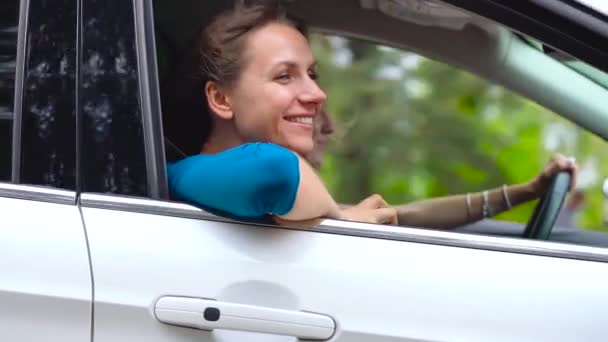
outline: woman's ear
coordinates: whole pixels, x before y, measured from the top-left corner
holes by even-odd
[[[227,120],[232,119],[234,114],[232,108],[229,97],[225,91],[220,86],[217,82],[213,81],[206,81],[204,89],[209,108],[213,112],[221,118]]]

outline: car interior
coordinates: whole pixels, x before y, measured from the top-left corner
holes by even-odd
[[[608,90],[565,65],[553,56],[552,50],[540,51],[526,42],[518,33],[481,17],[468,13],[459,28],[430,23],[423,25],[385,14],[379,10],[364,5],[370,1],[335,0],[329,6],[324,0],[287,0],[289,14],[305,23],[311,30],[340,36],[359,38],[410,51],[466,70],[488,80],[504,86],[563,116],[603,137],[608,137],[608,110],[601,100]],[[157,0],[155,8],[155,17],[157,33],[157,49],[167,49],[174,52],[159,53],[161,83],[169,71],[170,56],[187,50],[201,25],[212,13],[226,5],[224,1],[182,1],[180,7],[167,0]],[[367,25],[359,25],[363,21]]]
[[[531,100],[605,139],[608,137],[608,109],[603,100],[608,94],[608,89],[601,83],[568,66],[563,62],[576,60],[547,46],[530,44],[530,39],[519,32],[473,14],[436,1],[430,11],[417,11],[412,9],[391,7],[383,0],[287,0],[286,4],[289,14],[305,23],[310,31],[364,40],[412,52],[467,71],[496,84],[501,85]],[[185,72],[183,68],[190,55],[189,49],[201,25],[214,13],[230,2],[223,1],[181,0],[179,4],[166,0],[156,0],[154,5],[155,17],[155,29],[161,97],[164,102],[173,76]],[[171,161],[193,153],[192,146],[201,146],[196,139],[196,132],[201,123],[177,122],[164,115],[163,119],[167,160]],[[487,220],[460,231],[465,232],[507,236],[520,236],[523,226]],[[608,234],[591,232],[583,238],[555,229],[552,239],[589,245],[608,246]],[[168,111],[163,101],[163,112]]]

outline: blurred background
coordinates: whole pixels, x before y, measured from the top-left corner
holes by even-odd
[[[328,111],[336,123],[336,131],[330,143],[321,174],[332,193],[341,203],[355,203],[373,192],[381,193],[390,204],[399,204],[432,197],[477,191],[502,185],[528,181],[538,173],[552,154],[557,152],[575,156],[580,169],[575,224],[580,228],[607,231],[602,218],[602,183],[608,172],[608,150],[603,140],[521,96],[466,72],[412,53],[355,40],[317,34],[310,36],[319,64],[319,81],[328,94]],[[497,219],[527,223],[534,207],[533,201],[501,215]]]

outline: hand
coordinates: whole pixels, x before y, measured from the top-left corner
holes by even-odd
[[[340,218],[344,220],[379,224],[397,224],[397,213],[396,209],[389,207],[388,203],[378,194],[374,194],[365,199],[355,206],[342,210]]]
[[[561,171],[568,171],[571,175],[570,191],[576,187],[577,168],[574,159],[568,158],[560,154],[555,154],[538,175],[527,184],[536,198],[541,197],[547,190],[554,176]]]

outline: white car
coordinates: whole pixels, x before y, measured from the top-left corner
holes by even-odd
[[[179,52],[200,22],[223,2],[217,1],[121,0],[5,0],[0,6],[0,335],[2,341],[122,342],[241,341],[526,341],[608,341],[608,248],[536,239],[469,234],[328,220],[310,229],[255,225],[215,216],[191,205],[168,200],[158,66],[165,62],[155,49]],[[596,76],[608,71],[608,11],[604,2],[577,1],[421,0],[290,0],[287,7],[316,31],[358,38],[414,51],[473,73],[519,93],[607,140],[608,134],[608,82],[565,66],[559,59],[577,59],[595,67]],[[542,52],[523,41],[522,34],[546,43]]]

